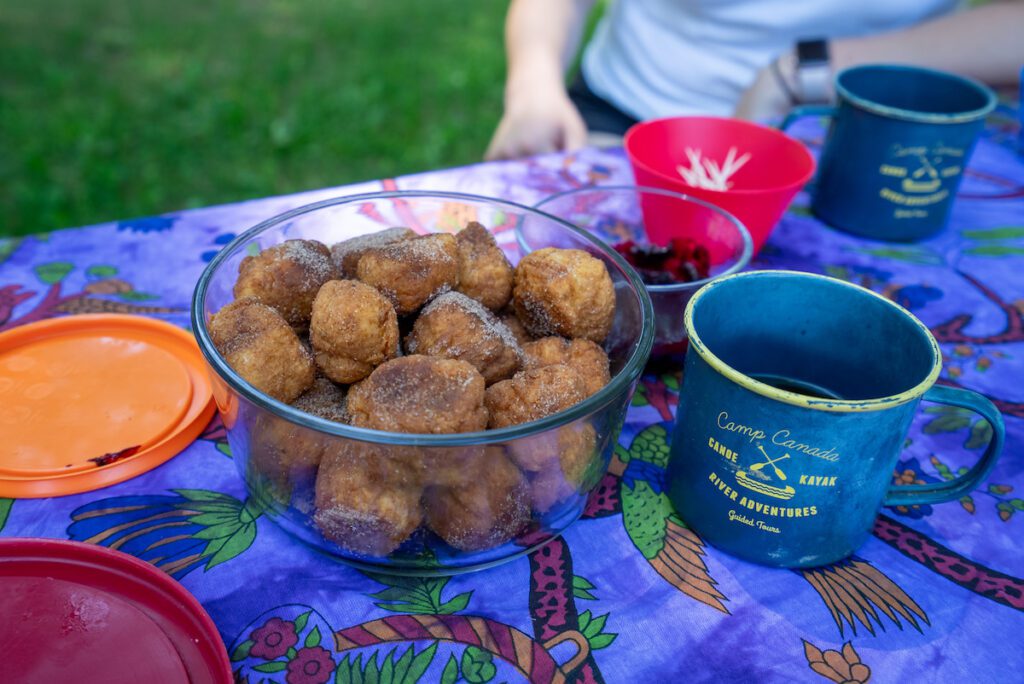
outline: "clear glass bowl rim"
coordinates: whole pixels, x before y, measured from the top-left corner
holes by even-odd
[[[589,185],[553,194],[536,203],[532,208],[543,211],[544,205],[565,197],[600,191],[630,191],[640,194],[654,194],[681,200],[695,204],[720,215],[738,230],[743,246],[740,256],[724,271],[707,278],[686,283],[668,284],[645,284],[646,289],[656,293],[695,290],[719,278],[737,273],[748,265],[753,255],[753,241],[748,229],[731,213],[707,201],[688,195],[651,186],[621,185]]]
[[[206,361],[233,390],[253,404],[288,421],[319,432],[364,442],[399,446],[442,447],[495,444],[535,435],[595,413],[614,401],[639,377],[650,354],[654,342],[653,306],[644,284],[634,269],[616,252],[594,236],[564,220],[532,207],[506,200],[466,193],[423,190],[400,190],[375,192],[336,197],[301,206],[263,221],[239,235],[219,251],[202,272],[194,290],[191,308],[192,327]],[[496,205],[515,212],[529,214],[551,221],[578,235],[618,266],[640,299],[641,321],[640,339],[622,368],[606,386],[575,406],[539,420],[499,429],[455,434],[412,434],[388,432],[346,425],[308,414],[259,392],[232,369],[215,349],[208,330],[203,310],[210,282],[221,265],[251,239],[287,221],[325,208],[391,198],[405,199],[416,198],[459,201]]]

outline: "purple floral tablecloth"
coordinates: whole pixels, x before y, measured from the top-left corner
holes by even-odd
[[[662,489],[668,435],[680,382],[678,367],[650,368],[638,389],[610,469],[580,520],[561,539],[500,568],[452,578],[397,578],[361,573],[286,537],[246,495],[217,418],[185,452],[150,473],[100,491],[52,499],[0,500],[0,535],[77,539],[119,549],[155,563],[199,598],[219,628],[240,682],[412,682],[855,681],[1011,681],[1024,677],[1024,264],[1024,160],[1015,149],[1015,120],[1008,112],[997,118],[975,152],[946,232],[926,242],[906,246],[866,241],[826,228],[809,214],[806,195],[799,196],[755,262],[758,268],[788,268],[824,273],[864,285],[908,307],[935,332],[946,358],[941,382],[986,393],[1007,417],[1007,448],[988,481],[958,502],[883,509],[868,543],[854,557],[832,566],[800,571],[767,569],[733,559],[709,547],[673,515]],[[529,204],[555,192],[586,184],[633,182],[622,150],[588,151],[470,167],[0,241],[0,330],[54,316],[91,312],[139,313],[187,327],[190,296],[201,270],[221,246],[262,219],[313,200],[386,188],[452,190],[496,196]],[[988,424],[959,408],[923,405],[894,476],[904,482],[934,482],[952,477],[979,455],[991,432]],[[793,131],[814,148],[822,139],[819,123],[809,120]]]

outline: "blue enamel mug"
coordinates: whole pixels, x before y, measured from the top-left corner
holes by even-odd
[[[941,370],[942,356],[931,332],[907,310],[871,291],[830,277],[787,271],[757,271],[728,276],[706,285],[692,297],[684,314],[689,343],[668,468],[668,495],[681,517],[709,543],[733,555],[761,564],[784,567],[818,566],[846,558],[867,539],[881,505],[936,503],[956,499],[975,489],[993,467],[1005,441],[1002,417],[993,404],[978,393],[934,384]],[[964,475],[940,483],[892,487],[893,471],[921,399],[971,409],[990,423],[993,436],[981,458]]]
[[[782,124],[783,130],[799,117],[822,114],[832,119],[819,163],[819,173],[812,186],[812,211],[817,217],[836,228],[873,239],[893,241],[913,241],[929,237],[945,227],[963,172],[987,115],[997,104],[996,94],[980,83],[954,74],[918,67],[891,65],[865,65],[844,70],[835,77],[836,107],[808,106],[795,108]]]

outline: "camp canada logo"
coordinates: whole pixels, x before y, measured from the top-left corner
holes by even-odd
[[[717,433],[707,437],[706,447],[716,455],[722,467],[713,469],[708,476],[709,483],[734,506],[728,513],[729,521],[772,533],[779,533],[780,529],[774,524],[774,519],[811,517],[818,514],[817,505],[795,506],[791,501],[800,491],[808,489],[816,490],[836,487],[838,475],[820,474],[821,462],[837,463],[840,453],[833,447],[827,448],[797,439],[790,429],[768,430],[733,420],[724,410],[717,417]]]
[[[961,175],[964,152],[963,148],[955,148],[939,143],[929,148],[922,145],[912,146],[894,145],[890,152],[890,158],[879,167],[879,173],[884,177],[899,181],[895,187],[884,187],[879,191],[880,197],[898,206],[895,212],[897,218],[921,217],[926,215],[925,207],[941,202],[949,196],[949,188],[943,186],[945,180]]]

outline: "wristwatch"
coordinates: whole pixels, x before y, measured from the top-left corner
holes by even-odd
[[[797,41],[795,51],[796,55],[794,93],[796,99],[801,103],[817,104],[830,102],[833,93],[832,76],[828,42],[823,39]]]

